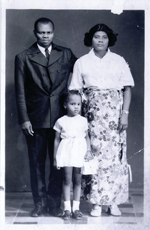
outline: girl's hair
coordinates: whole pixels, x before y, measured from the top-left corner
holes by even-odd
[[[62,100],[63,104],[65,104],[69,101],[69,97],[72,95],[77,95],[81,97],[81,92],[80,94],[79,90],[70,90],[68,91],[62,95]]]
[[[117,36],[118,34],[113,33],[113,30],[109,28],[109,27],[104,24],[98,24],[96,25],[90,29],[88,33],[85,33],[84,41],[84,45],[88,47],[92,46],[92,39],[95,33],[99,31],[103,31],[107,34],[109,41],[108,46],[113,46],[117,40]]]

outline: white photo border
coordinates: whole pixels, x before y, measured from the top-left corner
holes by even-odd
[[[103,226],[103,230],[106,229],[127,229],[128,227],[131,229],[149,229],[150,219],[150,181],[149,177],[150,173],[150,60],[150,20],[150,5],[149,0],[138,1],[136,0],[119,0],[117,4],[117,0],[106,0],[108,1],[92,0],[93,1],[87,0],[86,1],[80,0],[73,1],[65,0],[58,0],[54,1],[50,0],[1,0],[1,19],[0,32],[2,36],[0,36],[0,67],[1,71],[0,86],[1,87],[0,94],[0,228],[4,230],[5,229],[30,229],[48,229],[52,226],[42,225],[38,226],[28,225],[29,226],[21,225],[18,226],[14,225],[5,225],[5,76],[5,51],[6,11],[8,9],[69,9],[80,9],[84,10],[88,9],[95,10],[111,10],[119,14],[123,10],[144,10],[145,14],[145,53],[144,76],[144,83],[145,81],[144,90],[144,155],[144,222],[137,226],[113,225],[112,227],[110,224]],[[91,227],[90,225],[60,225],[53,225],[52,229],[90,229]],[[92,229],[97,229],[97,225],[92,225]]]

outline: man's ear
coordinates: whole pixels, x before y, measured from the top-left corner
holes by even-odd
[[[66,110],[66,103],[63,104],[63,105]]]

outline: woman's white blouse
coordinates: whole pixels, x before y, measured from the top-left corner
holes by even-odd
[[[129,67],[124,58],[117,54],[113,53],[108,49],[108,50],[105,56],[101,59],[94,54],[93,48],[89,53],[83,56],[77,60],[74,66],[74,68],[72,78],[69,86],[69,90],[74,89],[79,89],[86,88],[92,86],[96,86],[101,89],[117,89],[119,90],[124,88],[124,86],[134,86],[134,81],[130,71]]]

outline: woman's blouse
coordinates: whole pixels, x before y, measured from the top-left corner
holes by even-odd
[[[119,55],[112,52],[108,49],[108,50],[104,57],[100,59],[100,58],[96,56],[93,49],[88,53],[77,60],[74,66],[74,68],[72,78],[70,83],[69,90],[74,89],[79,89],[86,88],[92,86],[96,86],[101,89],[115,89],[119,90],[124,88],[124,86],[134,86],[134,81],[130,71],[129,67],[124,58]]]

